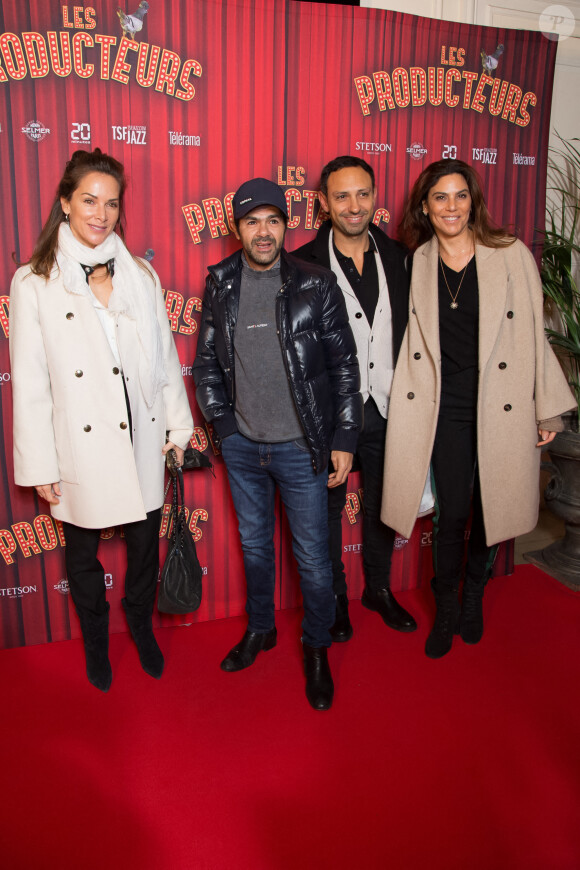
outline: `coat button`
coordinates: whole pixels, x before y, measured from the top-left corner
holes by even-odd
[[[409,392],[407,395],[407,398],[411,400],[414,399],[415,395],[413,392]]]
[[[498,366],[499,370],[503,370],[507,368],[507,363],[503,362],[500,362]]]
[[[85,425],[84,427],[84,431],[88,433],[89,432],[91,431],[92,427],[89,425]]]
[[[115,366],[112,370],[112,371],[114,375],[118,375],[120,372],[119,368]]]
[[[511,404],[507,404],[505,405],[504,406],[504,411],[508,412],[511,411],[512,408]]]
[[[128,428],[128,424],[125,422],[121,422],[120,424],[120,428],[123,430],[125,430]]]
[[[370,370],[371,369],[374,368],[374,364],[372,361],[369,365]]]
[[[416,352],[414,355],[414,359],[417,360],[419,360],[421,358],[421,354],[420,352]]]
[[[154,422],[155,422],[156,418],[151,418],[151,421]]]
[[[358,319],[362,318],[362,313],[360,312],[356,312],[355,317]]]
[[[412,308],[411,312],[414,316],[416,314],[416,310],[413,308]]]
[[[77,370],[75,371],[75,375],[77,378],[81,378],[83,375],[83,371],[81,370]]]
[[[514,314],[512,310],[508,311],[506,316],[507,316],[508,319],[512,319],[514,316]]]
[[[70,312],[69,311],[66,315],[66,319],[69,320],[75,319],[74,318],[74,313]]]

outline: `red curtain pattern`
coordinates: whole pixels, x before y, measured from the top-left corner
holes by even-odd
[[[231,195],[240,183],[256,174],[274,179],[285,189],[292,213],[286,246],[291,251],[313,235],[318,214],[316,191],[321,165],[338,154],[355,153],[371,162],[377,174],[378,208],[375,220],[394,233],[406,193],[421,169],[432,160],[454,155],[473,163],[481,173],[491,212],[498,222],[513,224],[527,243],[543,223],[546,157],[556,45],[539,34],[469,26],[375,10],[274,0],[151,0],[140,31],[124,39],[116,3],[99,0],[71,5],[49,0],[0,0],[0,167],[3,193],[1,205],[0,372],[2,487],[0,510],[0,648],[67,638],[79,634],[64,575],[61,531],[32,491],[14,487],[12,467],[12,423],[8,330],[9,290],[15,259],[26,260],[48,213],[58,179],[73,149],[99,147],[125,162],[131,181],[127,204],[129,246],[136,254],[149,256],[160,275],[197,426],[193,442],[214,460],[215,480],[208,472],[194,472],[186,479],[186,500],[201,562],[206,572],[203,604],[191,622],[240,614],[244,604],[244,582],[237,526],[221,457],[214,452],[210,432],[196,407],[191,376],[206,268],[237,248],[230,226]],[[428,524],[418,522],[411,544],[397,543],[393,584],[396,589],[416,586],[429,569]],[[125,629],[120,610],[125,557],[120,530],[104,530],[100,553],[110,589],[112,630]],[[363,504],[358,475],[352,475],[345,526],[345,559],[355,596],[361,589],[360,530]],[[298,594],[286,526],[280,523],[277,606],[296,603]],[[484,71],[482,56],[492,55],[503,44],[496,69]],[[161,551],[165,554],[167,527],[161,528]],[[124,9],[133,14],[140,4],[135,0]],[[510,562],[508,550],[500,571]]]

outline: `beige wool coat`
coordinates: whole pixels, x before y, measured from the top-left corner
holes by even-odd
[[[478,459],[486,537],[488,546],[527,532],[536,526],[538,512],[540,449],[536,447],[539,423],[575,407],[575,402],[559,363],[545,337],[542,288],[534,257],[523,243],[516,241],[512,246],[497,249],[476,245],[475,253],[479,290],[479,377],[477,419]],[[441,385],[438,296],[438,243],[435,236],[416,251],[413,261],[409,322],[398,359],[391,394],[388,419],[381,520],[409,539],[417,516],[430,463],[438,419]]]
[[[90,298],[66,291],[57,267],[48,281],[23,267],[16,272],[11,285],[10,312],[10,345],[13,403],[15,484],[31,486],[60,482],[62,499],[50,508],[55,518],[88,528],[102,528],[144,519],[147,512],[159,508],[163,503],[165,463],[161,452],[167,437],[181,448],[186,446],[193,431],[193,422],[158,277],[154,273],[144,282],[154,305],[161,332],[167,385],[159,390],[152,408],[147,407],[140,387],[138,370],[139,348],[135,322],[122,314],[118,315],[117,333],[133,420],[133,445],[131,441],[122,375]]]

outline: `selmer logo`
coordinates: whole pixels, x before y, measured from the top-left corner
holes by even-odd
[[[406,149],[406,153],[409,154],[412,159],[417,160],[421,160],[428,153],[428,149],[423,147],[422,143],[414,142],[410,147]]]
[[[49,128],[45,127],[40,121],[30,121],[22,128],[22,132],[26,135],[29,140],[35,142],[40,142],[51,132]]]

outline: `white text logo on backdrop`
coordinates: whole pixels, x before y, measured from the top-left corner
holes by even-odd
[[[201,137],[198,135],[191,135],[176,131],[168,131],[169,139],[169,144],[175,146],[180,146],[199,147],[201,144]]]
[[[51,132],[49,128],[45,127],[44,124],[38,121],[30,120],[26,126],[22,128],[22,132],[26,135],[29,140],[35,142],[40,142]]]
[[[422,143],[413,142],[410,147],[406,149],[406,153],[409,154],[412,159],[417,160],[421,160],[428,153],[428,149],[423,147]]]
[[[122,141],[131,145],[146,145],[146,136],[147,130],[146,126],[138,125],[127,125],[125,126],[112,126],[113,138],[116,141]]]
[[[478,161],[484,163],[497,165],[497,148],[472,148],[472,160],[476,162]]]
[[[70,139],[72,144],[91,144],[91,127],[89,123],[85,123],[73,122],[71,125],[71,132]]]

